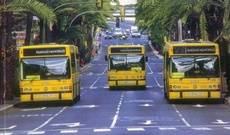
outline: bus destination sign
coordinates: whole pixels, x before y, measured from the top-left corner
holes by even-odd
[[[193,54],[208,53],[215,53],[215,46],[177,46],[173,48],[173,53],[176,54]]]
[[[120,47],[122,48],[111,48],[111,53],[142,53],[142,48],[140,47],[126,48]]]
[[[61,47],[63,48],[58,47],[60,48],[41,48],[29,49],[25,49],[23,53],[25,57],[26,56],[37,56],[52,55],[65,55],[66,53],[66,52],[65,48]]]

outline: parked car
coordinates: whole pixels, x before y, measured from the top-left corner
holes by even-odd
[[[122,30],[121,28],[115,28],[114,30],[113,37],[115,38],[119,38],[123,35]]]
[[[137,38],[135,37],[139,38],[141,37],[141,33],[137,31],[132,31],[131,34],[132,37],[135,38]]]
[[[112,39],[113,37],[113,36],[112,32],[106,31],[108,32],[105,32],[104,38],[107,39]]]

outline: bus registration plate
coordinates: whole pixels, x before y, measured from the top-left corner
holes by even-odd
[[[38,95],[34,95],[34,98],[38,100],[47,99],[45,100],[54,99],[58,98],[58,95],[56,94],[36,94]]]
[[[204,98],[208,97],[208,93],[206,92],[184,92],[183,95],[184,98]]]

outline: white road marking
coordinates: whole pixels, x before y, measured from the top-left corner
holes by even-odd
[[[230,130],[230,127],[222,127],[225,129]]]
[[[229,124],[229,122],[224,122],[223,120],[217,119],[216,122],[213,122],[211,123],[224,125],[226,124]]]
[[[145,131],[145,129],[143,128],[127,128],[127,131]]]
[[[0,135],[12,135],[14,133],[8,132],[0,132]]]
[[[32,130],[32,132],[36,131],[40,129],[45,126],[52,120],[62,113],[67,107],[63,107],[61,110],[51,117],[41,125],[38,127]]]
[[[159,127],[159,130],[178,130],[174,127]]]
[[[148,67],[150,71],[151,72],[147,74],[153,74],[153,72],[151,68],[147,62],[147,67]]]
[[[36,135],[45,134],[45,131],[32,131],[27,133],[29,135]]]
[[[72,107],[74,108],[95,108],[100,106],[97,105],[79,105],[77,106]]]
[[[158,75],[162,75],[164,73],[162,72],[158,72]]]
[[[149,102],[152,103],[154,101],[152,100],[127,100],[129,101],[125,101],[125,103],[145,103]]]
[[[176,112],[183,122],[187,127],[191,127],[191,126],[186,120],[177,108],[175,104],[172,105],[173,107],[176,111]]]
[[[105,86],[102,88],[108,89],[109,87],[110,86]]]
[[[98,74],[99,75],[104,75],[107,70],[107,66],[102,73]]]
[[[118,119],[119,114],[121,106],[123,102],[124,96],[124,92],[122,92],[118,106],[116,110],[115,117],[114,115],[113,120],[110,126],[110,128],[114,128],[116,123]]]
[[[142,105],[138,105],[144,107],[149,107],[154,105],[148,104],[140,104]]]
[[[80,122],[76,122],[78,123],[61,123],[55,124],[51,124],[51,126],[63,126],[70,127],[70,128],[82,126],[84,124],[80,124]]]
[[[98,87],[94,87],[94,86],[100,78],[99,76],[90,87],[90,89],[96,89]]]
[[[148,125],[157,124],[151,120],[147,120],[144,122],[139,124]]]
[[[110,129],[94,129],[94,132],[110,132],[112,130]]]
[[[14,128],[18,126],[15,125],[13,125],[7,128],[0,128],[0,130],[9,130]]]
[[[153,86],[146,86],[146,88],[153,88]]]
[[[86,75],[89,76],[93,75],[93,73],[91,72]]]
[[[195,128],[191,128],[194,130],[199,130],[208,131],[213,130],[211,128],[203,127],[199,127]]]
[[[26,115],[17,115],[15,116],[24,117],[46,117],[54,115],[52,114],[28,114]]]
[[[198,104],[196,105],[192,106],[194,107],[201,108],[205,107],[205,105]]]
[[[14,106],[12,105],[7,105],[5,106],[0,108],[0,112],[3,111],[4,111]]]
[[[161,86],[160,84],[157,80],[155,76],[154,79],[156,83],[158,86],[158,87],[163,88],[162,84]]]
[[[29,111],[37,111],[46,109],[46,107],[41,107],[43,108],[35,108],[25,109],[20,110],[24,112]]]
[[[61,130],[60,133],[65,134],[71,134],[69,133],[73,134],[71,133],[77,133],[79,131],[77,130]]]

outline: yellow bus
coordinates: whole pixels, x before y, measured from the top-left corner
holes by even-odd
[[[38,45],[26,46],[20,47],[19,52],[20,74],[20,101],[23,102],[56,101],[69,101],[73,102],[80,99],[80,94],[79,63],[79,59],[78,48],[72,45],[48,44]]]
[[[221,80],[220,57],[219,48],[217,44],[211,42],[201,41],[195,41],[187,40],[179,42],[166,42],[164,49],[164,93],[165,97],[169,100],[188,99],[214,99],[221,100],[222,98]]]
[[[145,55],[145,47],[140,45],[111,45],[109,46],[108,47],[108,54],[105,58],[108,62],[108,84],[110,89],[116,88],[118,87],[123,88],[121,87],[125,88],[128,86],[138,88],[145,88],[146,86],[146,68],[145,64],[147,60],[147,58]]]

